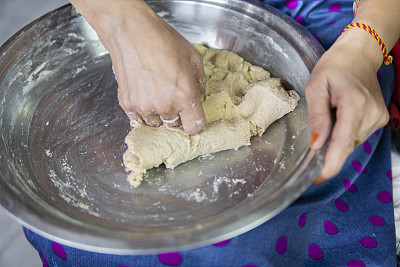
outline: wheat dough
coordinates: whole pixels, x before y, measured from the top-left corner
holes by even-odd
[[[209,49],[203,46],[195,45],[203,57],[204,68],[207,79],[206,91],[202,97],[202,103],[207,122],[204,131],[197,135],[189,136],[179,129],[167,126],[155,127],[150,127],[146,125],[137,125],[130,131],[125,140],[127,149],[123,157],[126,169],[130,172],[127,179],[132,187],[137,187],[143,179],[143,175],[147,170],[160,165],[164,163],[167,168],[173,168],[200,155],[204,155],[224,150],[235,149],[250,144],[251,136],[262,135],[269,125],[294,109],[299,99],[299,95],[294,91],[286,91],[278,78],[271,78],[270,73],[260,67],[252,65],[236,54],[227,50]]]

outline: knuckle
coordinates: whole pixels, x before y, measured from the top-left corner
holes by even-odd
[[[342,150],[346,152],[349,154],[354,148],[355,140],[356,139],[349,136],[345,136],[347,137],[341,137],[340,139],[333,137],[332,138],[332,143],[336,143],[344,149]]]
[[[376,119],[381,126],[382,124],[382,126],[387,123],[389,117],[388,113],[384,111],[380,111],[381,112],[377,112],[376,117]]]
[[[147,116],[153,113],[154,112],[154,108],[153,110],[152,107],[148,105],[141,104],[137,106],[136,109],[138,112],[139,113],[144,116]]]
[[[354,92],[353,99],[352,101],[354,101],[353,103],[357,106],[363,108],[367,107],[368,105],[369,95],[368,97],[367,93],[358,90]]]
[[[319,112],[309,112],[309,116],[308,116],[310,124],[311,123],[315,123],[319,124],[321,120],[326,120],[326,115]]]
[[[376,126],[381,127],[385,125],[389,120],[389,114],[386,108],[378,108],[380,107],[373,109],[371,112],[370,119],[372,123],[378,125]]]
[[[389,121],[389,117],[388,113],[384,113],[380,118],[377,124],[377,128],[380,128],[386,125]]]
[[[187,86],[189,87],[180,87],[179,93],[178,91],[176,95],[176,100],[181,106],[185,107],[188,105],[193,103],[196,95],[192,87]]]
[[[388,110],[385,109],[383,116],[381,117],[382,119],[382,126],[386,125],[389,121],[390,118]]]
[[[155,113],[163,115],[167,115],[173,113],[174,111],[174,109],[173,100],[170,98],[165,99],[167,98],[161,99],[163,98],[157,98],[159,99],[155,99],[154,105],[155,109]]]
[[[138,96],[136,99],[135,97],[135,104],[133,105],[135,110],[140,114],[143,116],[148,116],[154,113],[155,112],[154,103],[154,99],[152,100],[146,97],[141,97],[140,100]]]

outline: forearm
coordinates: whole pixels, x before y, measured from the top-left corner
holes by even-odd
[[[151,25],[148,25],[152,18],[158,15],[142,0],[115,0],[111,1],[107,0],[69,0],[74,7],[81,13],[88,22],[98,33],[103,42],[107,43],[111,36],[125,30],[124,27],[128,27],[132,30],[141,30]],[[135,20],[125,17],[128,15]],[[129,20],[129,26],[128,24],[127,20]],[[129,12],[125,11],[129,10]]]
[[[107,0],[69,0],[74,7],[78,9],[88,20],[92,21],[96,20],[96,17],[100,15],[114,15],[118,13],[122,15],[124,11],[129,10],[134,13],[130,15],[137,17],[142,13],[144,17],[149,13],[150,9],[148,5],[142,0],[115,0],[111,1]]]
[[[374,28],[381,38],[389,51],[391,50],[400,37],[400,18],[399,14],[400,10],[400,0],[361,0],[359,6],[354,22],[364,23]]]
[[[400,0],[361,0],[355,17],[353,22],[363,23],[373,28],[386,46],[388,53],[392,48],[399,39],[400,35],[400,18],[398,15],[400,8]],[[338,43],[345,43],[357,46],[360,50],[360,54],[368,58],[374,67],[376,69],[380,67],[383,61],[383,53],[376,39],[371,34],[364,30],[359,28],[351,28],[338,39]]]

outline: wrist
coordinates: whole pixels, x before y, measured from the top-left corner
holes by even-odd
[[[135,25],[139,31],[143,22],[155,15],[155,14],[145,2],[141,0],[115,0],[111,1],[107,0],[69,0],[74,6],[94,29],[105,46],[112,45],[112,41],[115,37],[128,30],[128,27],[135,30]]]
[[[352,52],[353,55],[359,58],[360,61],[366,61],[377,71],[381,66],[383,62],[384,57],[383,56],[382,50],[377,40],[368,32],[363,29],[354,27],[356,28],[350,28],[340,36],[340,38],[336,41],[335,45],[345,47]]]

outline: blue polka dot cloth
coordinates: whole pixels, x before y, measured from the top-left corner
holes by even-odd
[[[273,218],[255,229],[226,241],[196,249],[157,254],[159,255],[126,256],[103,254],[85,251],[63,245],[44,238],[24,227],[25,235],[38,252],[44,266],[108,266],[112,267],[133,266],[227,266],[248,267],[283,266],[396,266],[396,248],[392,193],[391,161],[390,156],[391,143],[389,130],[385,127],[372,134],[347,160],[341,172],[335,177],[321,184],[311,186],[297,201]],[[353,18],[352,0],[325,1],[309,0],[305,1],[291,0],[283,1],[271,0],[265,2],[284,12],[308,29],[327,50]],[[382,66],[377,75],[387,106],[394,88],[394,66]]]

